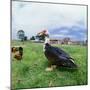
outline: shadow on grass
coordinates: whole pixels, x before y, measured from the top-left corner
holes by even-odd
[[[78,68],[71,68],[60,66],[62,67],[57,67],[57,70],[65,72],[63,71],[74,72],[78,71]]]

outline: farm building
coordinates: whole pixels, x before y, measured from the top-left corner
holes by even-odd
[[[58,39],[50,39],[50,43],[53,44],[62,44],[62,40]]]
[[[50,39],[50,43],[53,44],[60,44],[73,45],[87,45],[87,43],[83,41],[75,41],[68,39],[67,40],[65,39],[60,40],[62,39]]]
[[[69,44],[71,42],[70,38],[63,38],[65,39],[60,40],[62,39],[50,39],[50,43],[53,44]]]

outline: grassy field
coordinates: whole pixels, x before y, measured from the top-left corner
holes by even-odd
[[[48,61],[45,57],[43,51],[43,44],[39,43],[33,43],[29,41],[28,41],[24,43],[24,51],[23,60],[21,62],[16,60],[13,57],[12,60],[12,89],[25,88],[33,88],[50,87],[55,87],[73,85],[86,85],[87,83],[87,47],[83,46],[75,45],[54,45],[60,47],[67,52],[75,59],[75,63],[78,65],[78,69],[77,70],[73,70],[61,67],[50,72],[45,71],[45,69],[46,69],[48,65]],[[12,41],[12,46],[18,45],[22,45],[22,42],[16,41]]]

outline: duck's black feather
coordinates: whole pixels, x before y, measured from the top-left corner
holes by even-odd
[[[47,43],[45,46],[45,55],[47,58],[52,64],[65,66],[72,67],[74,66],[75,68],[76,66],[72,60],[73,60],[68,53],[67,53],[61,49],[57,47],[52,46]]]

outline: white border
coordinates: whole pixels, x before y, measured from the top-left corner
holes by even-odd
[[[10,90],[10,0],[0,0],[0,89],[3,90]],[[90,6],[90,0],[26,0],[29,1],[36,1],[47,2],[51,2],[64,3],[79,4],[84,4],[88,5],[88,10]],[[41,90],[47,90],[45,89],[50,90],[58,90],[60,89],[65,90],[73,90],[71,89],[77,90],[75,89],[80,90],[85,90],[85,89],[89,90],[89,88],[90,82],[89,82],[87,86],[73,86],[63,87],[47,88],[41,88]],[[90,46],[90,42],[89,40],[90,36],[89,29],[90,31],[90,27],[88,24],[88,46]],[[90,23],[90,16],[89,18],[90,14],[90,10],[87,11],[89,11],[88,14],[88,23]],[[88,61],[89,65],[88,63],[88,68],[90,68],[90,60],[89,62],[90,58],[90,57],[88,57]],[[88,76],[90,76],[90,73],[88,69]],[[90,53],[90,51],[88,48],[88,53]],[[89,79],[88,77],[88,81],[90,81],[90,77]],[[34,90],[36,89],[31,89]],[[30,90],[29,88],[28,90]]]

